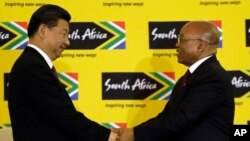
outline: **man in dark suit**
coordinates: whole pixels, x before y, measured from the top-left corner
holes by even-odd
[[[176,46],[177,48],[177,52],[178,62],[189,67],[187,73],[178,80],[174,88],[173,88],[171,97],[169,101],[162,112],[155,117],[131,129],[127,128],[121,130],[121,141],[133,141],[131,140],[140,141],[229,141],[229,128],[230,124],[233,124],[234,116],[234,96],[232,86],[225,70],[216,58],[216,54],[220,35],[216,26],[210,22],[206,21],[191,21],[182,27]]]
[[[52,63],[52,61],[56,60],[70,43],[68,38],[70,15],[65,9],[55,5],[44,5],[34,12],[30,20],[28,28],[29,44],[14,64],[10,74],[9,89],[9,112],[12,125],[14,141],[109,141],[113,141],[117,139],[118,135],[110,130],[89,119],[83,114],[76,110],[68,94],[58,79]]]

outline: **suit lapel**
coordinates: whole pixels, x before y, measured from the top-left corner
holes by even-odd
[[[169,107],[170,110],[171,108],[171,111],[176,109],[176,107],[177,109],[179,105],[183,99],[188,89],[189,85],[190,84],[188,84],[184,86],[181,83],[181,78],[176,84],[174,88],[173,89],[171,96],[171,97],[168,103]]]
[[[39,52],[38,52],[34,49],[30,47],[26,47],[24,51],[30,56],[31,56],[31,58],[35,57],[38,58],[39,61],[36,62],[39,63],[47,68],[47,71],[51,73],[51,76],[53,77],[55,84],[56,82],[59,90],[60,88],[61,93],[62,91],[63,96],[66,96],[68,100],[72,103],[72,102],[66,90],[61,82],[58,77],[57,78],[49,67],[45,60]]]
[[[177,108],[178,108],[182,101],[188,93],[187,93],[190,86],[194,82],[196,77],[199,77],[199,72],[212,62],[216,62],[217,61],[216,56],[212,56],[201,64],[192,74],[189,79],[186,85],[184,86],[182,86],[181,82],[183,78],[181,77],[177,82],[172,91],[170,100],[168,102],[163,111],[164,112],[168,112],[176,109]]]

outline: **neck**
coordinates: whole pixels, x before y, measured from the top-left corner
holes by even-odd
[[[34,45],[41,49],[43,52],[47,54],[47,55],[52,61],[56,59],[54,59],[52,58],[48,50],[47,50],[45,45],[39,40],[35,38],[29,38],[29,43]]]

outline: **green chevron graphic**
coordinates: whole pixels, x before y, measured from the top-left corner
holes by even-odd
[[[157,80],[160,82],[164,83],[165,87],[162,89],[156,92],[152,98],[149,99],[154,100],[161,100],[163,96],[164,97],[167,97],[168,94],[169,96],[173,88],[175,83],[171,81],[171,80],[170,76],[169,78],[167,74],[158,72],[151,72],[150,74],[154,76],[156,79]]]
[[[27,45],[28,39],[26,31],[25,32],[22,26],[21,28],[21,26],[17,24],[19,23],[11,22],[4,22],[0,23],[3,27],[7,29],[14,34],[17,35],[17,36],[4,45],[3,46],[3,50],[7,50],[22,49]]]
[[[111,128],[126,128],[127,127],[127,123],[118,123],[109,122],[105,123],[100,124],[105,127],[110,129]]]
[[[74,73],[58,73],[58,76],[61,82],[66,85],[66,89],[68,93],[72,100],[77,100],[78,98],[78,81],[76,77],[75,79],[72,75],[71,77],[71,74],[76,74]]]
[[[100,48],[103,49],[112,49],[116,43],[120,42],[121,41],[125,38],[125,33],[123,32],[119,29],[111,24],[112,23],[106,22],[99,22],[106,28],[104,29],[108,29],[114,32],[115,36],[106,44],[102,47]]]

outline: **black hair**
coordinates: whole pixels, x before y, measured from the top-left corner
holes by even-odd
[[[28,27],[28,35],[29,37],[33,36],[38,29],[41,24],[44,24],[50,28],[56,26],[58,22],[59,19],[62,19],[67,21],[68,22],[70,21],[71,17],[71,15],[64,9],[63,8],[56,5],[48,4],[41,6],[40,8],[35,11],[31,17]]]

